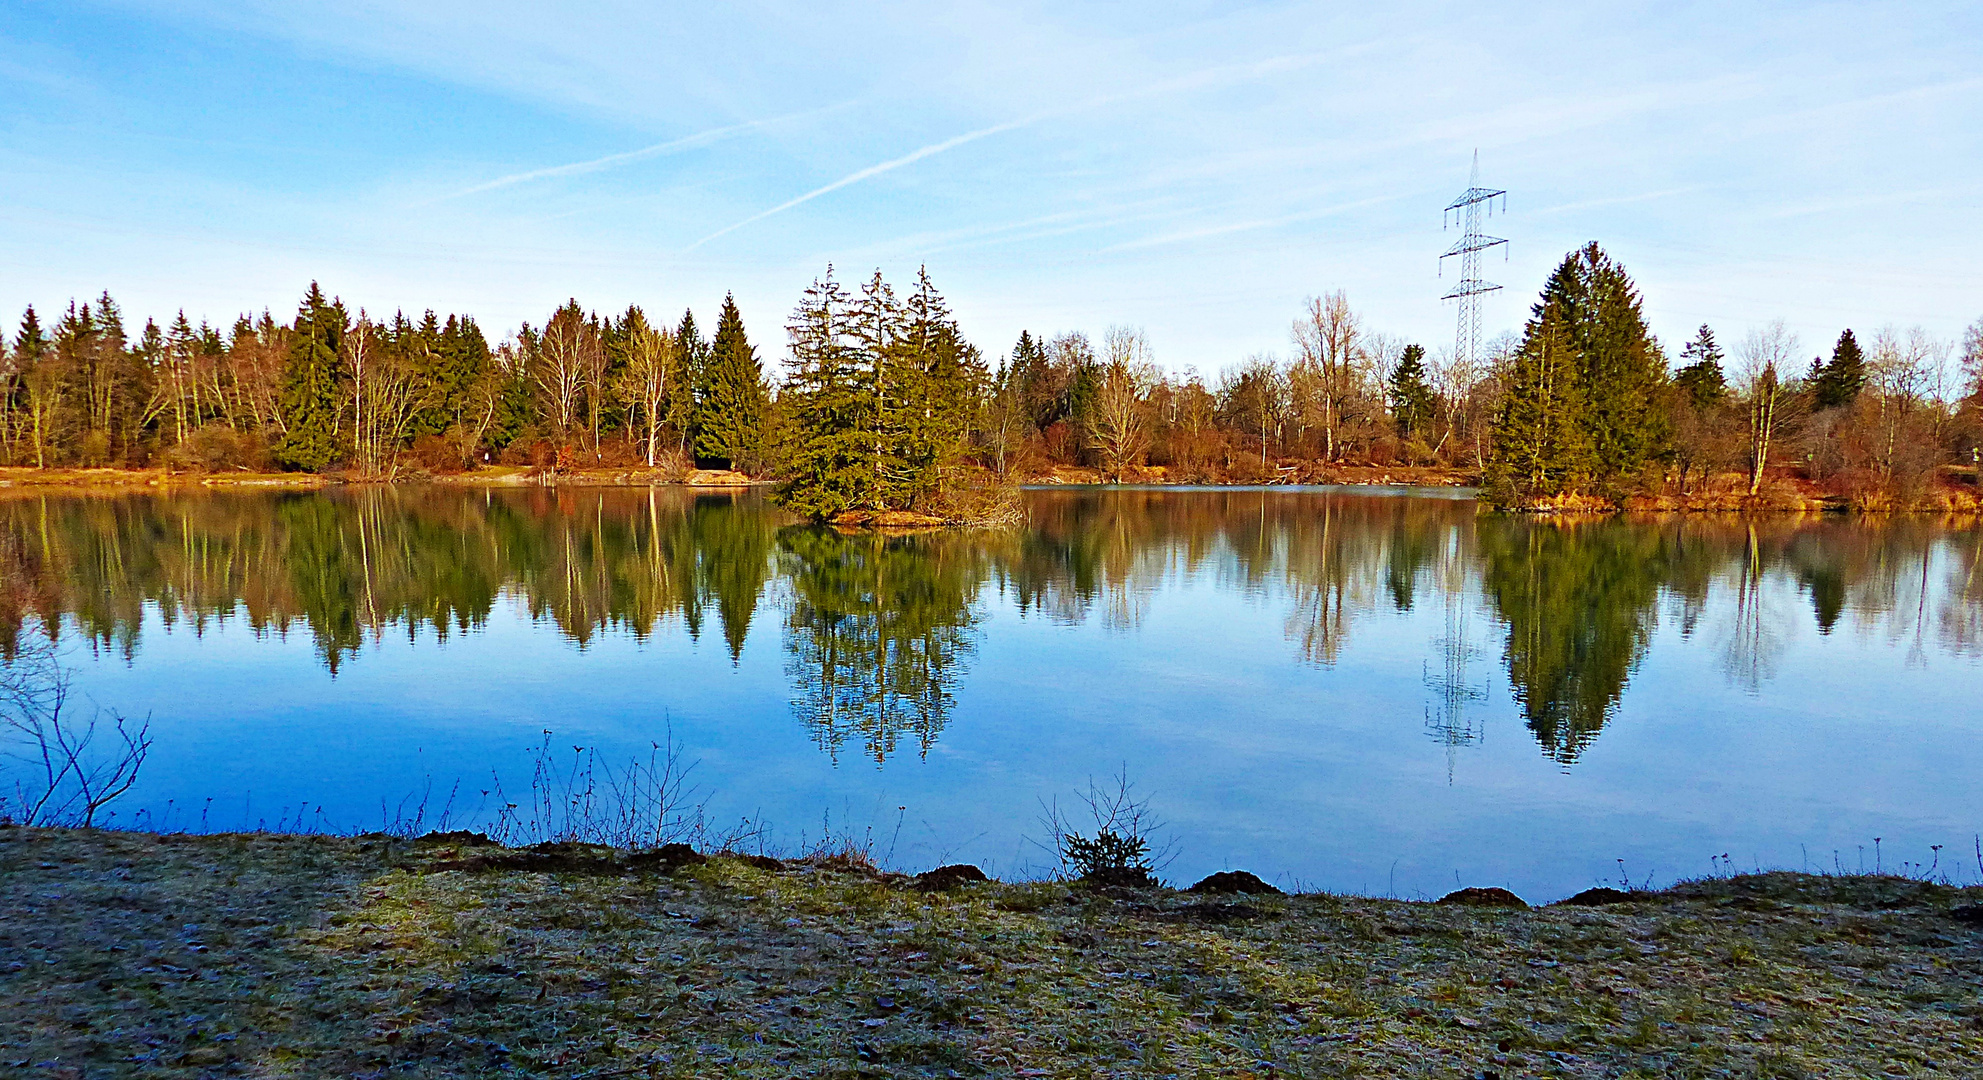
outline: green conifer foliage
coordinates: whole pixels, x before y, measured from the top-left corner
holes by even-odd
[[[288,469],[319,472],[338,460],[340,448],[336,435],[338,385],[341,377],[340,352],[348,318],[341,303],[327,300],[314,281],[298,310],[291,345],[283,368],[280,405],[283,434],[274,449],[275,459]]]
[[[1867,380],[1864,356],[1853,332],[1847,328],[1838,338],[1830,361],[1818,367],[1812,390],[1815,404],[1819,409],[1843,408],[1855,401]]]
[[[769,408],[769,393],[754,348],[749,344],[739,310],[732,296],[726,295],[709,357],[705,396],[698,402],[697,456],[719,460],[746,472],[763,467],[764,430]]]
[[[699,421],[698,402],[707,392],[709,344],[701,334],[691,310],[686,310],[678,327],[680,377],[672,381],[668,410],[668,423],[677,430],[682,452],[687,453],[694,448]]]
[[[1665,418],[1658,406],[1666,379],[1664,358],[1645,324],[1639,296],[1628,275],[1593,242],[1567,257],[1545,289],[1541,303],[1561,308],[1564,328],[1581,370],[1586,426],[1591,448],[1592,479],[1605,488],[1628,486],[1664,451],[1667,435]]]
[[[1727,397],[1727,385],[1722,363],[1725,357],[1708,325],[1702,325],[1693,341],[1684,348],[1681,355],[1683,360],[1691,361],[1674,374],[1674,383],[1685,395],[1689,404],[1696,409],[1706,409],[1721,403]]]
[[[781,503],[813,520],[824,520],[850,508],[872,506],[878,491],[875,397],[864,368],[859,342],[855,337],[853,300],[832,277],[832,267],[806,291],[788,326],[793,369],[785,397],[794,431],[789,463],[790,478],[779,493]]]
[[[1406,347],[1392,375],[1389,387],[1393,420],[1401,437],[1408,438],[1425,433],[1434,417],[1437,403],[1435,393],[1426,379],[1423,346],[1414,344]]]
[[[964,452],[984,380],[983,364],[975,348],[964,341],[943,297],[922,267],[915,288],[894,318],[898,336],[883,353],[884,362],[874,366],[882,379],[883,455],[881,501],[888,506],[924,508],[947,489]]]
[[[1585,414],[1581,369],[1558,310],[1540,304],[1506,373],[1507,389],[1494,426],[1494,440],[1486,471],[1490,497],[1506,506],[1554,496],[1574,489],[1588,476],[1590,446],[1582,420]]]
[[[1622,269],[1595,242],[1567,255],[1546,284],[1526,330],[1494,437],[1510,443],[1505,453],[1498,448],[1488,471],[1506,482],[1500,493],[1518,498],[1547,497],[1587,485],[1613,493],[1635,486],[1648,467],[1665,454],[1669,435],[1668,419],[1662,407],[1667,380],[1664,357],[1646,326],[1636,288]]]

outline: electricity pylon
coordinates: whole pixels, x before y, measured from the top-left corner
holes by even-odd
[[[1478,179],[1478,154],[1475,150],[1469,188],[1446,208],[1441,227],[1457,224],[1463,228],[1463,237],[1439,258],[1443,277],[1443,259],[1455,256],[1461,257],[1461,277],[1456,287],[1441,299],[1459,301],[1458,321],[1454,362],[1459,371],[1473,371],[1478,355],[1481,330],[1480,295],[1500,289],[1500,285],[1482,280],[1480,268],[1480,251],[1508,243],[1505,239],[1485,235],[1481,230],[1482,219],[1493,212],[1493,200],[1500,197],[1504,214],[1506,210],[1505,190],[1481,188]]]

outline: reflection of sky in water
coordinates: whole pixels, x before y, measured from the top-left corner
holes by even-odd
[[[1260,498],[1216,511],[1210,533],[1047,514],[1046,532],[1121,552],[1027,585],[1020,553],[994,550],[974,596],[978,622],[926,758],[911,733],[879,767],[855,732],[830,757],[793,713],[802,673],[788,617],[806,571],[777,563],[735,662],[712,616],[696,641],[670,616],[645,640],[608,628],[577,648],[512,587],[479,628],[447,636],[390,625],[329,675],[307,625],[257,637],[238,615],[193,632],[147,605],[132,657],[70,645],[82,694],[131,716],[150,714],[159,743],[140,788],[120,810],[211,805],[213,827],[275,820],[305,800],[341,827],[378,825],[381,808],[434,779],[436,805],[459,777],[458,806],[474,807],[493,768],[521,780],[540,733],[631,754],[673,726],[718,817],[769,821],[789,843],[830,813],[835,825],[872,826],[906,869],[966,859],[1009,874],[1040,863],[1037,801],[1124,765],[1173,823],[1181,842],[1174,880],[1235,866],[1318,888],[1436,895],[1458,884],[1501,884],[1540,901],[1628,872],[1666,879],[1706,872],[1713,854],[1750,864],[1855,868],[1878,836],[1887,862],[1931,857],[1977,876],[1971,836],[1983,828],[1983,709],[1977,706],[1976,600],[1958,597],[1976,534],[1917,527],[1895,542],[1778,535],[1752,548],[1737,525],[1692,555],[1645,526],[1615,552],[1546,548],[1557,534],[1446,509],[1406,528],[1315,530],[1316,504],[1258,514]],[[1644,629],[1610,666],[1630,683],[1571,753],[1546,754],[1511,686],[1510,625],[1528,636],[1532,683],[1606,711],[1605,640],[1580,639],[1564,622],[1603,622],[1603,597],[1644,595],[1647,603],[1624,621]],[[1522,620],[1508,591],[1540,576],[1569,586]],[[1842,576],[1845,601],[1828,634],[1815,614]],[[1619,582],[1649,559],[1664,560],[1656,582]],[[1062,510],[1094,495],[1051,495],[1035,503]]]

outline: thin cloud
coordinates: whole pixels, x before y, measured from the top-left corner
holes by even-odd
[[[1543,216],[1606,207],[1632,204],[1657,200],[1683,194],[1710,189],[1710,185],[1697,184],[1629,195],[1589,199],[1560,204],[1533,211],[1533,216]]]
[[[1327,217],[1370,206],[1394,201],[1403,196],[1387,195],[1359,200],[1335,206],[1274,217],[1173,232],[1120,243],[1103,250],[1110,252],[1135,250],[1231,235],[1237,233],[1298,223]]]
[[[537,180],[594,173],[626,164],[712,144],[730,137],[804,115],[797,113],[784,116],[724,126],[635,150],[609,155],[591,160],[531,170],[501,177],[443,196],[440,201],[452,200]]]
[[[1264,78],[1301,69],[1326,59],[1370,47],[1366,44],[1314,53],[1274,57],[1247,63],[1217,66],[1119,93],[1098,96],[1067,106],[1048,110],[967,133],[923,147],[902,156],[863,169],[704,236],[687,246],[683,252],[691,251],[725,235],[851,185],[984,138],[1033,125],[1046,120],[1142,98]]]
[[[1006,122],[964,134],[920,148],[900,157],[863,169],[709,234],[689,245],[684,251],[691,251],[715,239],[845,187],[986,137],[1026,126],[1044,117],[1035,117]]]

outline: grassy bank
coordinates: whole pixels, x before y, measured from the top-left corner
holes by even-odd
[[[846,859],[796,863],[730,858],[637,865],[609,850],[570,847],[525,854],[446,838],[191,836],[0,828],[0,1063],[47,1076],[1251,1076],[1973,1076],[1983,1058],[1983,926],[1967,919],[1979,893],[1907,880],[1769,874],[1695,883],[1605,906],[1524,910],[1327,896],[1211,896],[1156,890],[1105,893],[1065,884],[970,884],[939,893]]]

